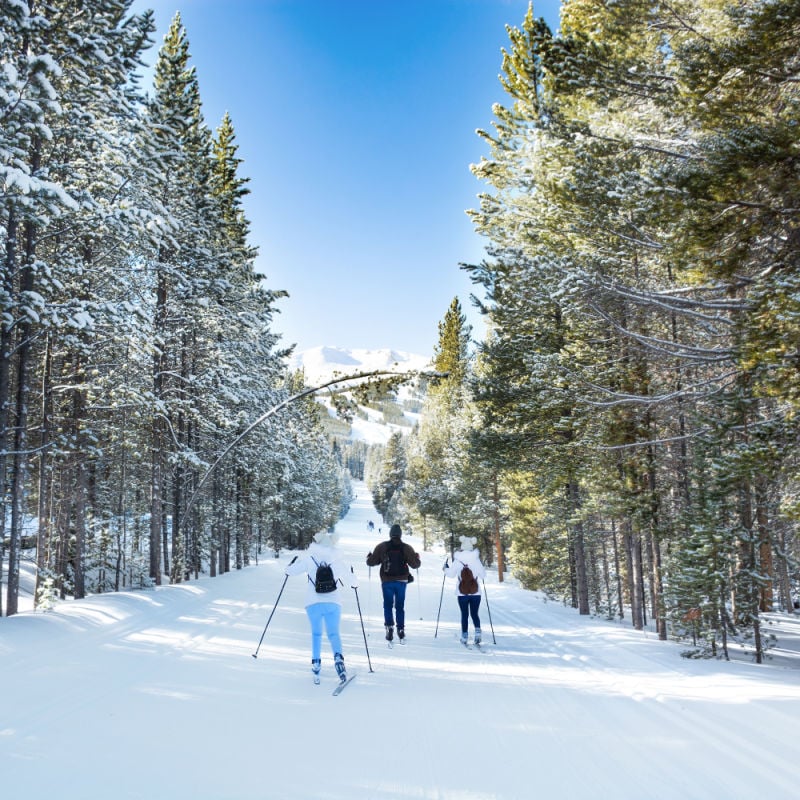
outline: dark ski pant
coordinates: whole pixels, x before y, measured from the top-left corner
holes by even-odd
[[[475,594],[473,595],[458,595],[458,601],[461,612],[461,627],[462,633],[466,633],[468,629],[468,617],[471,617],[475,629],[480,629],[481,626],[478,611],[481,601],[481,594]]]
[[[393,618],[393,608],[398,629],[404,628],[404,604],[407,584],[403,581],[386,581],[382,583],[384,619],[386,625],[391,626],[396,622]]]

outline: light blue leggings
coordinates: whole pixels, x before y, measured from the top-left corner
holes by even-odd
[[[323,623],[334,655],[342,652],[342,644],[339,630],[341,614],[341,607],[338,603],[325,602],[311,604],[305,608],[310,621],[312,640],[312,659],[321,659],[321,645],[323,630]]]

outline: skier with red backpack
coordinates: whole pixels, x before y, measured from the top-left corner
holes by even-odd
[[[392,642],[394,627],[396,620],[398,639],[403,642],[405,636],[404,623],[405,619],[404,604],[407,584],[414,581],[408,567],[418,569],[421,563],[420,557],[409,544],[401,541],[402,530],[399,524],[393,524],[390,529],[390,539],[379,543],[367,557],[366,562],[369,567],[380,565],[380,576],[382,588],[385,629],[387,641]]]
[[[474,644],[481,645],[481,625],[479,615],[479,609],[481,601],[480,585],[479,581],[485,577],[485,568],[480,559],[480,554],[474,547],[477,541],[475,537],[460,536],[461,549],[454,553],[452,565],[446,559],[443,569],[445,577],[457,577],[456,590],[461,616],[461,642],[466,646],[468,641],[468,622],[471,617],[474,627]]]

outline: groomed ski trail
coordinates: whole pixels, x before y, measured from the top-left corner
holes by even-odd
[[[338,525],[341,549],[355,567],[373,670],[370,674],[354,592],[345,591],[341,632],[346,666],[359,679],[338,701],[310,681],[310,637],[302,579],[289,579],[256,659],[251,657],[281,588],[290,551],[224,576],[146,591],[104,595],[62,604],[49,614],[23,614],[0,621],[0,654],[6,686],[0,733],[0,767],[8,796],[59,796],[64,800],[153,797],[190,797],[194,800],[252,800],[259,797],[308,800],[321,796],[315,775],[325,775],[325,799],[528,800],[531,796],[626,800],[703,800],[712,797],[740,800],[761,796],[784,800],[797,796],[796,721],[800,716],[800,671],[763,665],[681,659],[681,646],[619,624],[588,618],[490,574],[485,583],[497,642],[488,659],[457,646],[459,614],[452,581],[445,582],[437,639],[435,635],[445,551],[423,552],[421,539],[405,536],[422,556],[418,587],[406,596],[407,645],[385,648],[378,571],[369,574],[363,559],[381,538],[366,522],[378,517],[362,485],[350,511]],[[334,721],[324,747],[309,748],[320,713]],[[323,638],[322,682],[336,680],[332,654]],[[387,758],[386,721],[402,756],[394,767]],[[464,732],[474,738],[477,758],[464,759]],[[492,636],[484,602],[480,611],[484,640]]]

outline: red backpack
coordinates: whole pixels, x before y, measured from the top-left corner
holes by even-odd
[[[464,565],[460,573],[459,586],[459,593],[466,595],[470,595],[478,593],[479,587],[477,579],[470,568],[466,565]]]

